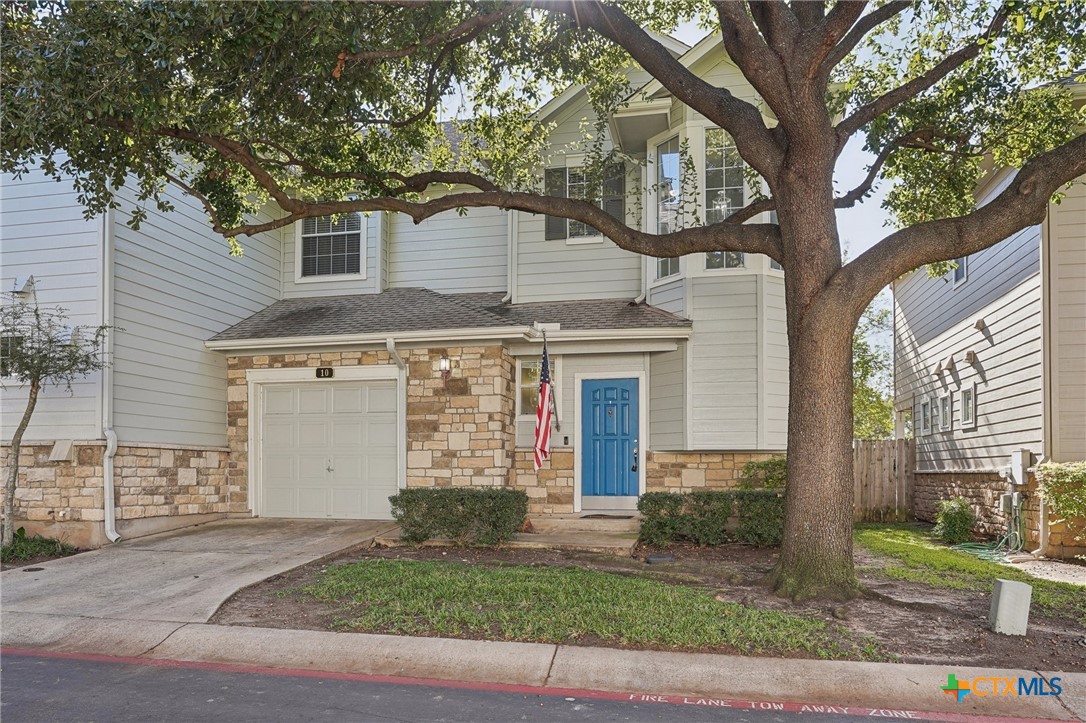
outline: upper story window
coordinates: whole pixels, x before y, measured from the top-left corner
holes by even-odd
[[[0,337],[0,377],[6,378],[14,376],[14,369],[12,365],[12,358],[18,351],[23,343],[23,337],[15,335],[9,335]]]
[[[657,278],[660,279],[679,274],[679,263],[680,259],[677,257],[671,257],[669,258],[661,258],[657,259]]]
[[[960,257],[955,260],[956,267],[952,271],[952,277],[953,285],[956,286],[966,281],[968,274],[967,257]]]
[[[770,259],[770,268],[779,271],[783,271],[783,266],[779,262],[774,259]]]
[[[960,422],[961,429],[971,429],[976,427],[976,387],[975,383],[969,383],[962,387],[959,394]]]
[[[657,166],[656,183],[657,205],[657,234],[665,234],[682,229],[681,207],[680,166],[680,142],[677,136],[657,146]],[[679,258],[660,258],[657,262],[657,279],[679,274]]]
[[[602,195],[593,193],[586,173],[582,167],[567,167],[549,168],[545,170],[544,181],[546,195],[565,198],[590,199],[596,196],[595,203],[606,212],[619,219],[625,219],[625,168],[620,164],[614,164],[607,169],[603,182]],[[603,240],[599,231],[582,222],[555,216],[546,216],[545,235],[546,240],[567,239],[572,243],[579,239]]]
[[[303,220],[299,238],[300,278],[306,278],[345,275],[361,275],[362,255],[363,217],[358,213],[348,213],[333,217],[310,218]]]
[[[704,183],[706,195],[706,220],[708,224],[718,223],[744,206],[744,186],[743,163],[734,142],[729,134],[718,128],[708,128],[705,132],[705,148]],[[738,252],[708,252],[706,256],[706,269],[744,268],[745,264],[745,254]]]

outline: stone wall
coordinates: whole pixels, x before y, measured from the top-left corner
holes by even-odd
[[[694,452],[651,452],[647,453],[646,487],[649,492],[667,491],[686,492],[702,489],[727,489],[735,487],[742,470],[748,462],[769,459],[775,455],[768,453]]]
[[[966,498],[977,517],[975,531],[987,538],[997,539],[1008,532],[1009,517],[1001,512],[1000,495],[1021,490],[1026,496],[1022,509],[1025,532],[1025,549],[1032,551],[1041,545],[1041,500],[1034,475],[1030,475],[1029,483],[1023,488],[1014,487],[995,473],[946,472],[934,473],[915,474],[914,514],[917,519],[934,523],[938,513],[937,501],[961,497]],[[1086,543],[1075,540],[1076,530],[1086,530],[1086,520],[1073,521],[1070,527],[1064,522],[1053,522],[1049,520],[1048,557],[1069,558],[1086,553]]]
[[[547,462],[538,472],[534,472],[534,452],[530,449],[516,449],[513,487],[526,491],[529,499],[529,514],[567,514],[573,512],[574,492],[574,456],[572,448],[553,448]]]
[[[126,536],[125,523],[152,519],[226,513],[229,507],[229,495],[225,473],[228,454],[224,448],[166,447],[121,444],[113,458],[117,528]],[[103,470],[105,446],[103,441],[75,442],[71,461],[49,461],[53,444],[24,445],[20,452],[20,470],[16,490],[15,516],[27,529],[28,533],[62,535],[77,546],[96,546],[104,542]],[[10,446],[4,446],[0,451],[0,463],[6,481]],[[138,527],[152,533],[155,528],[143,525]]]

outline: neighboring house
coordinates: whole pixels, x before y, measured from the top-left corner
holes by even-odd
[[[1051,205],[1046,220],[973,255],[958,259],[957,268],[940,278],[932,278],[921,268],[894,283],[895,387],[899,434],[911,429],[917,443],[915,512],[920,519],[934,520],[937,500],[965,496],[978,514],[978,530],[993,537],[1006,533],[1010,521],[1004,503],[1022,502],[1028,550],[1063,556],[1075,553],[1076,542],[1065,526],[1048,524],[1030,469],[1041,461],[1067,462],[1086,459],[1086,185],[1080,176],[1060,204]],[[990,172],[976,194],[982,204],[999,194],[1014,175],[1011,171]],[[1002,499],[1017,492],[1021,498]],[[1082,85],[1075,90],[1086,96]]]
[[[62,391],[46,392],[26,438],[17,512],[30,526],[96,545],[104,540],[115,512],[119,533],[129,536],[225,516],[387,518],[390,494],[406,486],[508,486],[527,490],[532,515],[632,509],[643,492],[731,486],[745,462],[786,449],[787,361],[783,273],[768,257],[730,253],[657,260],[629,253],[579,223],[489,208],[442,214],[415,226],[407,216],[382,214],[313,220],[244,240],[245,256],[232,259],[193,201],[176,194],[174,213],[152,211],[138,233],[124,225],[136,200],[123,190],[120,210],[88,222],[71,187],[35,175],[3,183],[2,284],[21,288],[32,275],[39,304],[67,306],[75,323],[112,323],[112,368]],[[638,91],[610,123],[614,143],[647,166],[631,165],[608,182],[606,208],[645,228],[663,230],[683,221],[670,193],[642,189],[676,187],[679,147],[689,144],[708,221],[744,203],[742,168],[726,134],[672,98],[642,71],[631,71]],[[544,182],[551,194],[568,193],[583,181],[580,157],[566,152],[593,111],[583,88],[570,88],[538,111],[555,128]],[[531,467],[534,412],[544,329],[558,391],[552,457],[537,474]],[[698,74],[749,99],[755,93],[711,37],[692,49],[670,40],[670,50]],[[26,393],[10,388],[3,395],[3,438],[8,441]]]

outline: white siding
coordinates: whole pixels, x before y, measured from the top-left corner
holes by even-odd
[[[678,278],[676,280],[651,286],[648,291],[647,302],[651,305],[677,315],[685,316],[686,278]]]
[[[784,286],[784,278],[771,274],[766,274],[758,278],[762,288],[762,348],[761,361],[762,379],[759,389],[763,396],[762,411],[764,429],[760,447],[771,450],[781,450],[786,449],[789,394],[789,370],[788,343]]]
[[[682,450],[685,446],[686,417],[685,413],[686,387],[687,342],[681,342],[676,351],[653,354],[650,358],[649,375],[649,450]]]
[[[917,436],[917,465],[919,470],[997,469],[1006,466],[1011,450],[1025,446],[1040,454],[1042,441],[1041,293],[1039,267],[1040,227],[1032,227],[968,259],[968,279],[955,288],[946,280],[929,278],[923,268],[895,283],[895,371],[896,409],[913,409],[913,421]],[[919,409],[923,396],[952,393],[952,430],[921,434]],[[977,428],[962,430],[959,392],[963,385],[976,383]],[[933,370],[953,355],[955,370],[935,376]],[[977,361],[972,367],[963,359],[969,350],[976,353]],[[974,328],[978,319],[984,319],[984,331]]]
[[[693,450],[734,450],[759,448],[759,332],[757,274],[744,274],[691,279],[693,334],[690,344],[690,418],[691,436],[687,445]]]
[[[566,239],[546,240],[544,232],[545,216],[518,212],[518,221],[514,303],[525,303],[538,301],[638,297],[641,291],[641,257],[618,248],[611,240],[602,238],[596,243],[568,243]],[[595,116],[587,97],[583,94],[555,119],[556,127],[549,138],[554,155],[549,165],[563,165],[566,153],[583,153],[581,123],[591,123]],[[636,224],[632,200],[627,198],[627,223]],[[639,182],[639,172],[627,177],[627,189]]]
[[[498,208],[472,208],[461,217],[454,210],[436,215],[416,225],[408,215],[392,213],[386,217],[390,233],[388,249],[388,287],[422,287],[445,293],[480,291],[506,291],[507,281],[508,213]]]
[[[1052,438],[1049,442],[1047,453],[1056,461],[1086,460],[1086,189],[1080,176],[1078,184],[1067,190],[1067,196],[1060,205],[1050,207],[1045,283],[1048,319],[1047,328],[1052,337],[1048,346],[1051,388],[1049,395]]]
[[[4,291],[12,291],[17,280],[21,284],[32,274],[36,281],[36,299],[41,307],[64,307],[72,324],[94,326],[101,322],[98,283],[100,260],[99,249],[102,223],[100,219],[86,220],[74,189],[69,182],[57,182],[36,170],[17,180],[6,174],[0,178],[0,282]],[[101,375],[97,373],[73,383],[70,395],[65,388],[47,387],[41,394],[29,428],[24,437],[27,441],[47,441],[57,439],[92,439],[98,436]],[[25,408],[26,389],[10,385],[0,392],[0,439],[9,442]]]
[[[179,194],[170,194],[176,210],[166,215],[152,208],[138,232],[126,226],[133,204],[134,191],[125,188],[114,225],[115,272],[114,313],[117,327],[114,352],[114,424],[121,441],[205,445],[226,444],[226,357],[204,349],[204,340],[275,301],[279,292],[280,253],[278,233],[243,239],[245,254],[240,258],[230,257],[226,241],[212,232],[205,215],[195,202]]]
[[[295,278],[297,231],[297,223],[280,230],[282,241],[282,299],[291,298],[370,293],[379,293],[377,268],[378,244],[380,233],[380,221],[377,213],[363,219],[366,230],[365,258],[364,262],[365,278],[354,277],[350,278],[322,277],[313,281],[297,282]]]

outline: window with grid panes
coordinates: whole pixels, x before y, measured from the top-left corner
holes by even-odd
[[[301,277],[323,276],[361,273],[361,253],[363,229],[364,225],[362,215],[357,213],[352,213],[331,217],[310,218],[303,221],[301,237]]]

